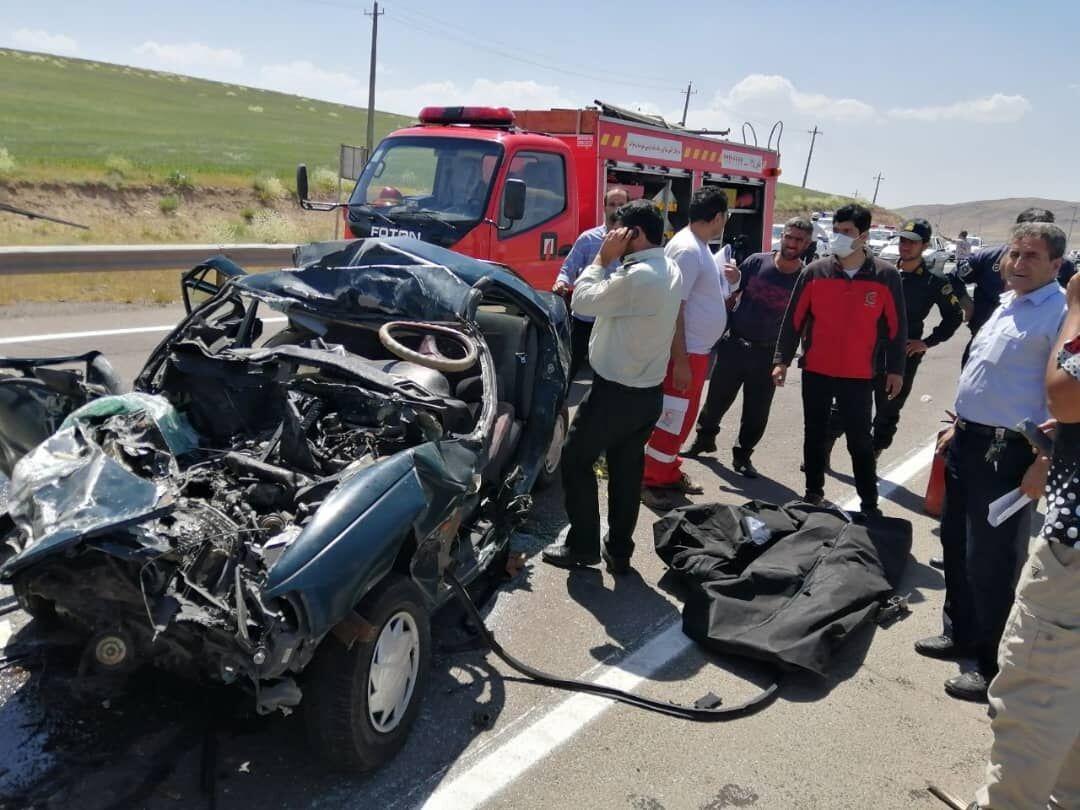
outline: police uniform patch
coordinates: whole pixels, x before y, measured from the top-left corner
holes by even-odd
[[[952,284],[945,284],[942,288],[942,293],[947,295],[952,293]]]

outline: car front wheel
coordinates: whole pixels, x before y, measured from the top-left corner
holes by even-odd
[[[373,641],[356,641],[349,648],[333,634],[326,637],[306,671],[303,705],[309,738],[324,759],[337,768],[355,771],[371,770],[390,760],[404,744],[418,711],[426,684],[431,655],[430,622],[419,589],[409,578],[392,573],[363,600],[356,611],[376,628]]]

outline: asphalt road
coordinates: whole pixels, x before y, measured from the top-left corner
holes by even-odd
[[[105,692],[74,677],[77,661],[50,653],[25,671],[13,666],[0,672],[0,794],[13,807],[54,792],[55,807],[77,798],[80,807],[107,807],[142,784],[136,807],[403,808],[415,807],[600,808],[932,808],[940,805],[924,789],[929,780],[968,798],[980,779],[990,738],[985,707],[950,700],[941,685],[959,666],[925,659],[911,652],[916,638],[938,632],[944,580],[926,561],[939,548],[935,521],[921,514],[930,442],[951,402],[966,328],[949,343],[933,350],[921,368],[895,444],[881,460],[885,512],[913,521],[914,547],[901,592],[911,594],[912,615],[888,628],[868,629],[844,648],[830,678],[788,677],[775,704],[754,716],[722,724],[694,724],[522,682],[494,657],[478,651],[447,652],[461,637],[455,616],[436,617],[440,644],[422,714],[404,750],[391,765],[369,776],[328,775],[308,751],[299,717],[254,718],[244,714],[246,695],[184,684],[149,671]],[[529,556],[523,573],[501,586],[485,607],[488,622],[505,648],[535,667],[562,674],[625,684],[651,696],[689,704],[710,690],[731,705],[756,692],[768,675],[745,661],[706,655],[685,640],[678,628],[679,604],[661,585],[665,568],[652,550],[652,514],[643,508],[636,533],[635,575],[616,580],[601,570],[569,573],[540,563],[538,551],[565,527],[558,487],[538,496],[533,516],[514,545]],[[61,334],[150,328],[175,322],[177,308],[111,308],[0,312],[0,354],[23,356],[103,349],[126,379],[132,378],[163,330],[57,337]],[[786,500],[802,492],[800,379],[794,372],[775,402],[770,428],[754,459],[766,479],[746,481],[729,469],[740,402],[725,422],[717,457],[687,461],[687,470],[707,488],[695,501]],[[840,504],[854,496],[846,453],[838,446],[825,495]],[[18,611],[8,615],[15,644],[32,645],[41,635]]]

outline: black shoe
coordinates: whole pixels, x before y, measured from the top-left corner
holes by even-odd
[[[942,557],[931,557],[929,560],[929,565],[934,568],[941,570],[944,570],[944,561]]]
[[[628,574],[631,569],[629,558],[617,557],[611,555],[606,548],[602,548],[601,552],[601,556],[608,572],[616,576]]]
[[[915,651],[923,656],[945,660],[953,660],[972,653],[970,647],[958,645],[949,636],[939,635],[921,639],[915,642],[914,647]]]
[[[711,435],[698,431],[692,444],[689,449],[684,452],[683,455],[692,456],[715,452],[717,448],[715,441],[715,434]]]
[[[801,498],[802,502],[815,506],[823,505],[824,501],[824,496],[821,494],[807,492]]]
[[[867,520],[878,519],[883,517],[882,510],[875,504],[862,504],[858,514],[864,521]]]
[[[677,506],[669,491],[642,486],[640,498],[642,503],[648,508],[656,512],[667,513]]]
[[[983,703],[988,702],[987,692],[988,684],[987,680],[979,671],[968,671],[947,680],[944,685],[946,693],[953,697],[964,700]]]
[[[755,479],[760,477],[759,473],[748,458],[735,458],[733,462],[733,470],[737,473],[749,479]]]
[[[592,566],[600,562],[600,555],[582,555],[571,550],[563,543],[555,543],[542,550],[542,560],[554,566],[569,569]]]

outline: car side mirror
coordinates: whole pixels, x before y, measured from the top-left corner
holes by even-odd
[[[298,164],[296,171],[296,183],[297,195],[301,204],[307,200],[309,195],[309,186],[307,169],[305,164]]]
[[[305,210],[314,211],[331,211],[344,206],[343,204],[335,202],[314,202],[308,199],[309,193],[309,186],[307,169],[305,164],[298,164],[296,171],[296,185],[298,201],[301,208]]]
[[[525,214],[526,184],[522,179],[508,179],[505,184],[503,196],[503,206],[502,215],[505,220],[513,222],[523,219]]]

